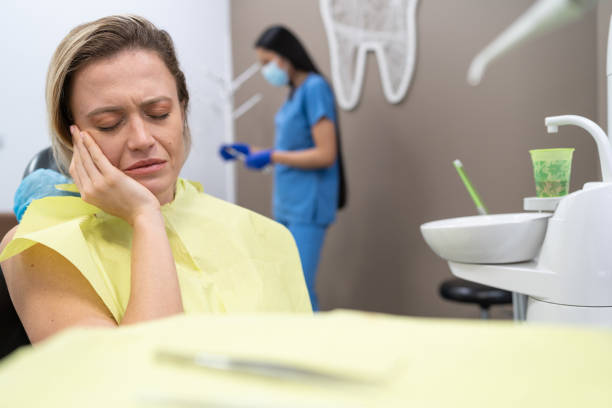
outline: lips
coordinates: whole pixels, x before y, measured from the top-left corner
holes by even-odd
[[[413,75],[416,56],[416,10],[418,0],[381,0],[368,2],[351,0],[320,0],[320,8],[329,42],[332,73],[338,103],[344,110],[352,110],[358,103],[363,85],[367,53],[372,51],[376,56],[385,98],[391,103],[400,103],[406,94]]]
[[[160,170],[165,166],[167,162],[166,160],[158,159],[153,158],[153,159],[142,160],[132,164],[123,171],[126,173],[132,175],[139,175],[144,174],[153,173]]]

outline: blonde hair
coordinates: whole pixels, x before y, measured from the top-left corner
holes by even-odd
[[[179,66],[172,39],[166,31],[159,29],[143,17],[131,15],[117,15],[101,18],[95,21],[80,25],[71,30],[58,46],[50,62],[46,83],[46,100],[53,152],[56,161],[61,171],[67,173],[72,157],[72,137],[68,128],[74,123],[69,101],[72,80],[76,72],[88,63],[103,58],[107,58],[127,49],[140,49],[156,51],[175,79],[179,101],[183,107],[186,119],[189,98],[184,75]],[[185,149],[188,154],[191,144],[191,135],[185,119],[184,130]]]

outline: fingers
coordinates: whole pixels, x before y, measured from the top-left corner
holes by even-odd
[[[110,175],[115,168],[109,161],[91,136],[86,132],[81,132],[79,128],[74,124],[71,128],[71,132],[73,136],[73,150],[79,152],[82,165],[85,170],[91,179],[96,179],[99,175],[106,176]]]
[[[77,140],[77,149],[79,154],[78,158],[89,180],[95,184],[96,180],[99,180],[102,175],[100,171],[94,162],[91,156],[90,152],[85,144],[85,140],[88,138],[85,132],[81,132]]]
[[[103,174],[108,174],[116,169],[110,162],[97,144],[90,135],[85,132],[82,132],[82,142],[84,146],[87,150],[89,154],[88,155],[91,159],[97,170]]]
[[[73,138],[73,155],[70,167],[70,173],[80,191],[82,192],[84,186],[89,184],[89,179],[83,167],[82,161],[80,155],[80,151],[76,145],[78,136]]]
[[[79,134],[79,129],[74,125],[70,127],[70,131],[72,135],[73,151],[72,159],[69,168],[69,172],[72,178],[80,191],[82,188],[82,182],[81,178],[82,168],[82,164],[80,163],[79,152],[76,145]]]
[[[219,153],[223,160],[229,161],[234,160],[237,158],[227,150],[229,150],[231,146],[226,144],[222,144],[219,150]]]
[[[84,132],[80,132],[77,126],[73,125],[70,129],[73,137],[73,156],[74,166],[78,177],[82,183],[87,182],[91,182],[99,176],[99,172],[92,161],[90,157],[89,153],[83,143]]]
[[[86,144],[89,139],[89,146],[95,143],[86,132],[81,132],[77,126],[73,125],[70,129],[73,138],[73,156],[70,168],[70,173],[81,193],[82,197],[92,191],[91,189],[104,184],[104,177],[100,170],[97,166]]]
[[[79,134],[80,134],[80,130],[77,125],[73,124],[69,127],[70,134],[71,132],[73,146],[73,150],[75,149],[76,139]]]

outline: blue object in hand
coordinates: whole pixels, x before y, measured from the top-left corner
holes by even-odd
[[[238,143],[234,143],[232,144],[222,144],[219,150],[219,153],[223,159],[223,160],[227,161],[232,160],[236,160],[238,156],[234,153],[228,150],[232,149],[243,154],[247,157],[250,153],[250,147],[248,144]]]
[[[23,179],[16,192],[14,198],[14,212],[19,223],[27,208],[33,200],[51,196],[80,196],[77,193],[59,190],[55,189],[55,185],[60,184],[72,183],[72,181],[62,174],[56,171],[48,169],[37,169]]]
[[[265,167],[271,163],[271,155],[274,150],[270,149],[268,150],[264,150],[248,155],[246,159],[245,164],[248,168],[259,170],[263,169]]]

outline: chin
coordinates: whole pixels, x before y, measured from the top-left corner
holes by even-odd
[[[135,179],[144,186],[156,196],[161,202],[164,198],[168,191],[172,191],[172,195],[174,192],[174,188],[176,183],[176,179],[172,179],[172,180],[167,177],[159,177],[161,178],[145,179]],[[172,200],[172,197],[169,199]]]

